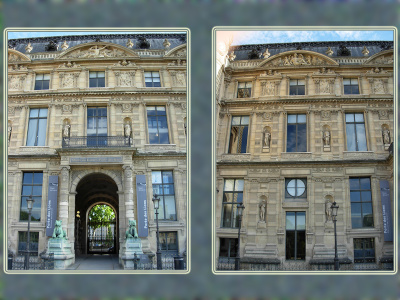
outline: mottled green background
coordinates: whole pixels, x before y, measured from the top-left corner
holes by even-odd
[[[214,299],[240,298],[267,299],[398,299],[399,276],[251,276],[216,276],[211,273],[211,79],[211,31],[214,26],[241,25],[261,26],[352,25],[389,25],[394,26],[399,23],[399,5],[392,1],[367,1],[368,5],[361,1],[342,1],[338,4],[332,1],[282,1],[282,5],[274,1],[269,2],[249,1],[222,1],[210,4],[214,1],[192,1],[115,1],[83,1],[90,4],[76,5],[69,2],[65,4],[43,5],[43,1],[15,1],[17,5],[5,0],[1,6],[3,13],[3,27],[181,27],[189,27],[192,35],[192,109],[191,113],[192,135],[192,194],[192,272],[188,275],[43,275],[2,275],[3,299],[152,299],[161,297],[171,299],[183,298]]]

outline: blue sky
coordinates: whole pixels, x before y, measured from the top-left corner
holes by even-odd
[[[394,31],[388,30],[328,30],[306,30],[292,31],[284,30],[280,31],[273,30],[269,31],[222,31],[220,36],[218,31],[216,36],[224,39],[229,35],[233,36],[233,41],[232,45],[255,44],[277,43],[294,42],[330,41],[356,41],[360,40],[365,41],[374,41],[378,40],[389,41],[393,41]]]
[[[12,32],[8,31],[8,39],[30,38],[35,37],[59,36],[76,35],[81,35],[104,34],[125,34],[142,33],[144,32],[132,31],[50,31],[52,32],[46,31],[16,31]],[[162,32],[149,31],[145,33],[160,33]],[[175,32],[164,32],[167,33],[185,33],[183,32],[179,32],[173,31]]]

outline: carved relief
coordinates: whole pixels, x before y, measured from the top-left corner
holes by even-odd
[[[183,71],[169,71],[171,75],[172,81],[173,86],[185,86],[186,84],[186,73]]]
[[[58,68],[76,68],[81,66],[79,65],[74,62],[70,63],[72,62],[70,61],[67,62],[60,65],[59,66]]]
[[[184,49],[182,49],[178,51],[177,51],[170,56],[177,57],[186,57],[187,53],[187,51],[185,47]]]
[[[72,112],[72,105],[68,104],[70,105],[64,104],[62,107],[62,112],[63,114],[67,114]]]
[[[7,129],[8,135],[8,142],[10,142],[12,131],[12,125],[11,121],[8,121],[8,131]]]
[[[129,56],[131,55],[122,50],[109,46],[110,45],[98,44],[100,45],[95,45],[91,46],[87,49],[83,50],[84,49],[78,49],[67,54],[62,58],[100,58],[119,57]]]
[[[16,64],[12,64],[14,65],[9,65],[8,68],[9,71],[26,71],[28,70],[26,66],[24,65]]]
[[[263,147],[266,148],[270,148],[271,136],[271,128],[267,126],[267,127],[264,128],[263,133]]]
[[[117,86],[124,87],[134,87],[134,81],[135,71],[126,72],[122,72],[116,71],[114,72],[116,77]]]
[[[394,60],[393,59],[393,54],[389,54],[391,55],[387,55],[381,56],[368,62],[368,64],[393,64]]]
[[[331,120],[331,111],[321,111],[321,118],[323,121],[327,121]]]
[[[291,66],[312,65],[319,65],[332,64],[332,62],[329,62],[324,60],[317,56],[308,54],[307,54],[296,53],[288,55],[279,57],[273,60],[266,65],[279,66]]]
[[[389,119],[389,112],[386,110],[380,110],[378,111],[379,119]]]
[[[17,75],[11,75],[9,76],[8,77],[8,89],[11,90],[21,90],[23,87],[24,81],[26,77],[24,74],[23,76]]]
[[[23,60],[21,58],[21,57],[13,53],[9,53],[8,56],[8,62],[14,62]]]
[[[73,73],[70,72],[66,73],[63,72],[59,74],[60,80],[60,88],[76,88],[77,86],[77,80],[80,75],[80,73],[79,72]]]
[[[125,60],[121,60],[123,61],[119,61],[118,63],[114,64],[114,66],[121,67],[132,67],[137,65],[133,62]]]
[[[385,94],[385,87],[384,80],[382,79],[374,79],[370,78],[369,80],[371,87],[371,93],[374,94]]]
[[[385,74],[389,73],[382,68],[374,67],[376,68],[371,68],[371,70],[366,72],[368,74]]]
[[[277,95],[279,82],[275,81],[262,81],[261,84],[261,96],[272,96]]]
[[[386,146],[390,145],[391,139],[390,131],[388,125],[384,124],[383,126],[382,124],[382,132],[383,144]]]
[[[132,112],[132,105],[129,103],[125,103],[123,104],[122,105],[122,111],[125,112]]]
[[[316,94],[333,94],[334,79],[314,79],[314,81],[316,85]]]

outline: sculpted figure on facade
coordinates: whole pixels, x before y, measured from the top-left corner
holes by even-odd
[[[30,44],[32,43],[28,43],[26,47],[25,46],[25,51],[26,53],[30,53],[33,49],[32,45]]]
[[[331,201],[327,200],[326,200],[325,204],[325,208],[326,222],[331,221],[332,219],[332,214],[331,216],[332,212],[331,208],[332,204]]]
[[[261,94],[264,95],[275,95],[275,82],[267,81],[269,82],[261,82],[261,87],[262,89]]]
[[[117,72],[115,73],[117,78],[118,84],[118,86],[125,87],[132,87],[134,86],[133,81],[133,77],[135,73],[134,71],[132,72]]]
[[[126,138],[129,138],[131,135],[131,128],[130,124],[126,123],[128,124],[125,124],[124,129],[124,134]]]
[[[61,46],[62,51],[64,51],[68,49],[69,47],[69,46],[66,41],[65,39]]]
[[[271,133],[266,129],[264,131],[264,136],[263,147],[269,148],[270,146],[271,137]]]
[[[330,132],[329,130],[325,130],[323,136],[324,146],[330,146],[330,141],[331,137]]]
[[[12,126],[11,123],[8,123],[8,142],[10,142],[12,130]]]
[[[182,86],[184,86],[186,84],[186,80],[184,72],[179,71],[176,75],[176,79],[177,85]]]
[[[9,76],[8,79],[8,88],[11,90],[18,90],[22,89],[22,85],[23,81],[25,78],[25,76]]]
[[[65,138],[69,138],[70,136],[70,127],[72,127],[68,124],[65,124],[63,130],[63,137]]]
[[[266,209],[266,205],[265,201],[262,201],[259,205],[259,217],[261,222],[265,222],[266,220],[265,221]]]
[[[382,132],[383,139],[383,143],[386,145],[386,144],[390,144],[390,131],[386,128],[384,128]]]

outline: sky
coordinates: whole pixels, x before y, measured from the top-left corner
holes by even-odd
[[[303,31],[305,30],[293,31],[284,30],[280,31],[273,30],[269,31],[227,31],[217,32],[217,39],[221,38],[226,39],[228,35],[233,36],[233,41],[232,45],[255,44],[277,43],[296,42],[328,41],[356,41],[360,40],[365,41],[393,41],[394,31],[388,30],[384,30],[380,31],[376,30],[356,30],[352,31],[348,30],[327,31],[323,30],[311,30]]]
[[[102,30],[103,31],[48,31],[16,31],[12,32],[8,31],[8,39],[15,39],[26,38],[39,37],[56,36],[79,35],[105,34],[127,34],[142,33],[137,31],[106,31]],[[167,33],[186,33],[184,32],[164,32]],[[145,32],[148,33],[162,33],[160,32]]]

